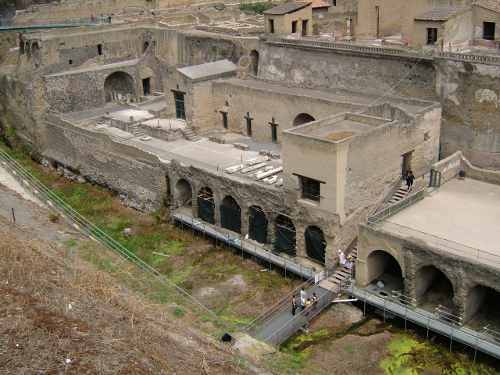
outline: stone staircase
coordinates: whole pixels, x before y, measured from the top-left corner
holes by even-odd
[[[146,134],[141,128],[140,130],[139,124],[135,123],[137,124],[132,124],[128,126],[128,131],[136,137],[140,137],[139,138],[146,136]]]
[[[192,127],[185,127],[182,131],[183,135],[187,140],[192,141],[197,141],[201,139],[195,132]]]
[[[344,266],[339,266],[332,275],[327,278],[319,283],[319,286],[337,293],[343,291],[341,290],[350,285],[353,277],[353,269],[350,269]],[[353,266],[355,265],[358,256],[357,247],[354,247],[349,254],[352,258]]]
[[[396,190],[396,191],[387,203],[387,205],[391,205],[400,201],[406,197],[409,193],[406,184],[402,183],[398,190]]]

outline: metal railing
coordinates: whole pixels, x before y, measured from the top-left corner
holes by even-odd
[[[368,224],[373,225],[388,218],[389,217],[394,215],[404,209],[423,199],[425,195],[425,190],[423,189],[406,197],[400,201],[389,206],[379,211],[373,215],[368,218]]]

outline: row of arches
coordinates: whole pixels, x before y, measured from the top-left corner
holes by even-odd
[[[500,306],[500,292],[483,285],[477,285],[467,291],[464,304],[460,309],[456,304],[456,291],[450,278],[440,269],[433,265],[424,265],[415,271],[412,288],[416,304],[422,308],[433,312],[439,305],[454,314],[462,313],[463,323],[467,323],[472,326],[483,326],[487,324],[493,324],[500,329],[500,318],[497,313]],[[394,290],[404,292],[405,288],[403,274],[400,264],[391,254],[382,250],[374,250],[367,258],[368,282],[375,283],[381,281],[386,292]]]
[[[248,237],[262,244],[271,244],[274,251],[296,257],[297,237],[296,228],[291,218],[282,214],[276,216],[271,228],[268,214],[259,206],[253,205],[248,208],[247,214],[248,218]],[[228,194],[222,200],[218,208],[221,227],[237,233],[242,234],[242,209],[236,200]],[[323,231],[315,226],[308,226],[304,232],[305,248],[308,257],[323,264],[325,263],[326,243]],[[216,224],[216,205],[213,190],[206,186],[199,189],[196,196],[197,210],[197,216],[202,220],[211,224]],[[179,205],[186,206],[192,206],[193,193],[190,183],[185,179],[179,179],[176,184],[174,196]],[[271,237],[270,229],[274,232]]]

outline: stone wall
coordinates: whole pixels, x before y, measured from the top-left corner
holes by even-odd
[[[441,173],[441,185],[452,179],[454,179],[462,168],[462,159],[463,157],[461,152],[457,152],[443,159],[436,163],[432,165],[432,169],[440,173]]]
[[[41,151],[43,157],[52,160],[78,172],[88,180],[104,186],[124,196],[127,204],[135,208],[148,211],[152,211],[160,208],[166,195],[166,186],[165,173],[158,159],[151,155],[130,146],[114,142],[105,135],[85,130],[74,126],[62,120],[55,116],[49,115],[46,122],[47,140]]]

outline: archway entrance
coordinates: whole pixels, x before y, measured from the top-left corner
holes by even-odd
[[[305,240],[306,250],[307,256],[321,263],[321,264],[325,264],[325,258],[326,240],[325,242],[323,231],[319,228],[315,226],[309,226],[305,232]]]
[[[237,233],[241,233],[241,211],[240,207],[233,197],[227,195],[223,200],[220,207],[221,221],[221,226],[232,231]]]
[[[251,206],[249,209],[249,238],[250,238],[260,243],[267,243],[268,221],[266,216],[264,212],[260,207],[256,206]]]
[[[292,256],[296,256],[296,230],[294,225],[290,218],[284,215],[280,215],[276,218],[275,225],[275,231],[274,250],[276,251],[285,253]]]
[[[417,271],[415,281],[415,290],[417,302],[418,304],[427,309],[432,310],[439,306],[443,306],[451,312],[454,311],[453,297],[454,295],[453,286],[451,282],[445,274],[434,266],[425,266]]]
[[[132,77],[127,73],[119,71],[112,74],[107,77],[104,84],[105,98],[106,102],[117,101],[125,100],[125,99],[133,97],[135,93],[134,86],[134,81]]]
[[[374,283],[380,281],[384,284],[383,288],[385,292],[391,292],[395,290],[398,291],[403,292],[404,286],[402,271],[401,267],[396,259],[392,255],[385,251],[381,250],[376,250],[369,254],[367,261],[367,277],[368,283]]]
[[[300,113],[302,114],[297,115],[294,120],[293,122],[293,126],[299,126],[309,122],[315,121],[315,118],[312,116],[306,113]]]
[[[200,219],[211,224],[215,224],[215,204],[214,200],[213,191],[208,187],[202,187],[199,192],[197,197],[198,209],[198,215]]]
[[[465,310],[464,322],[475,328],[482,328],[486,326],[490,327],[494,331],[500,331],[500,316],[498,313],[500,310],[500,292],[499,292],[489,287],[478,285],[470,290],[467,296]]]
[[[259,58],[259,54],[258,51],[254,50],[252,50],[250,54],[251,63],[250,68],[251,66],[251,73],[256,76],[258,75]]]
[[[190,183],[188,181],[184,179],[180,179],[176,184],[175,189],[175,199],[179,206],[189,206],[189,208],[192,204],[192,191]]]

